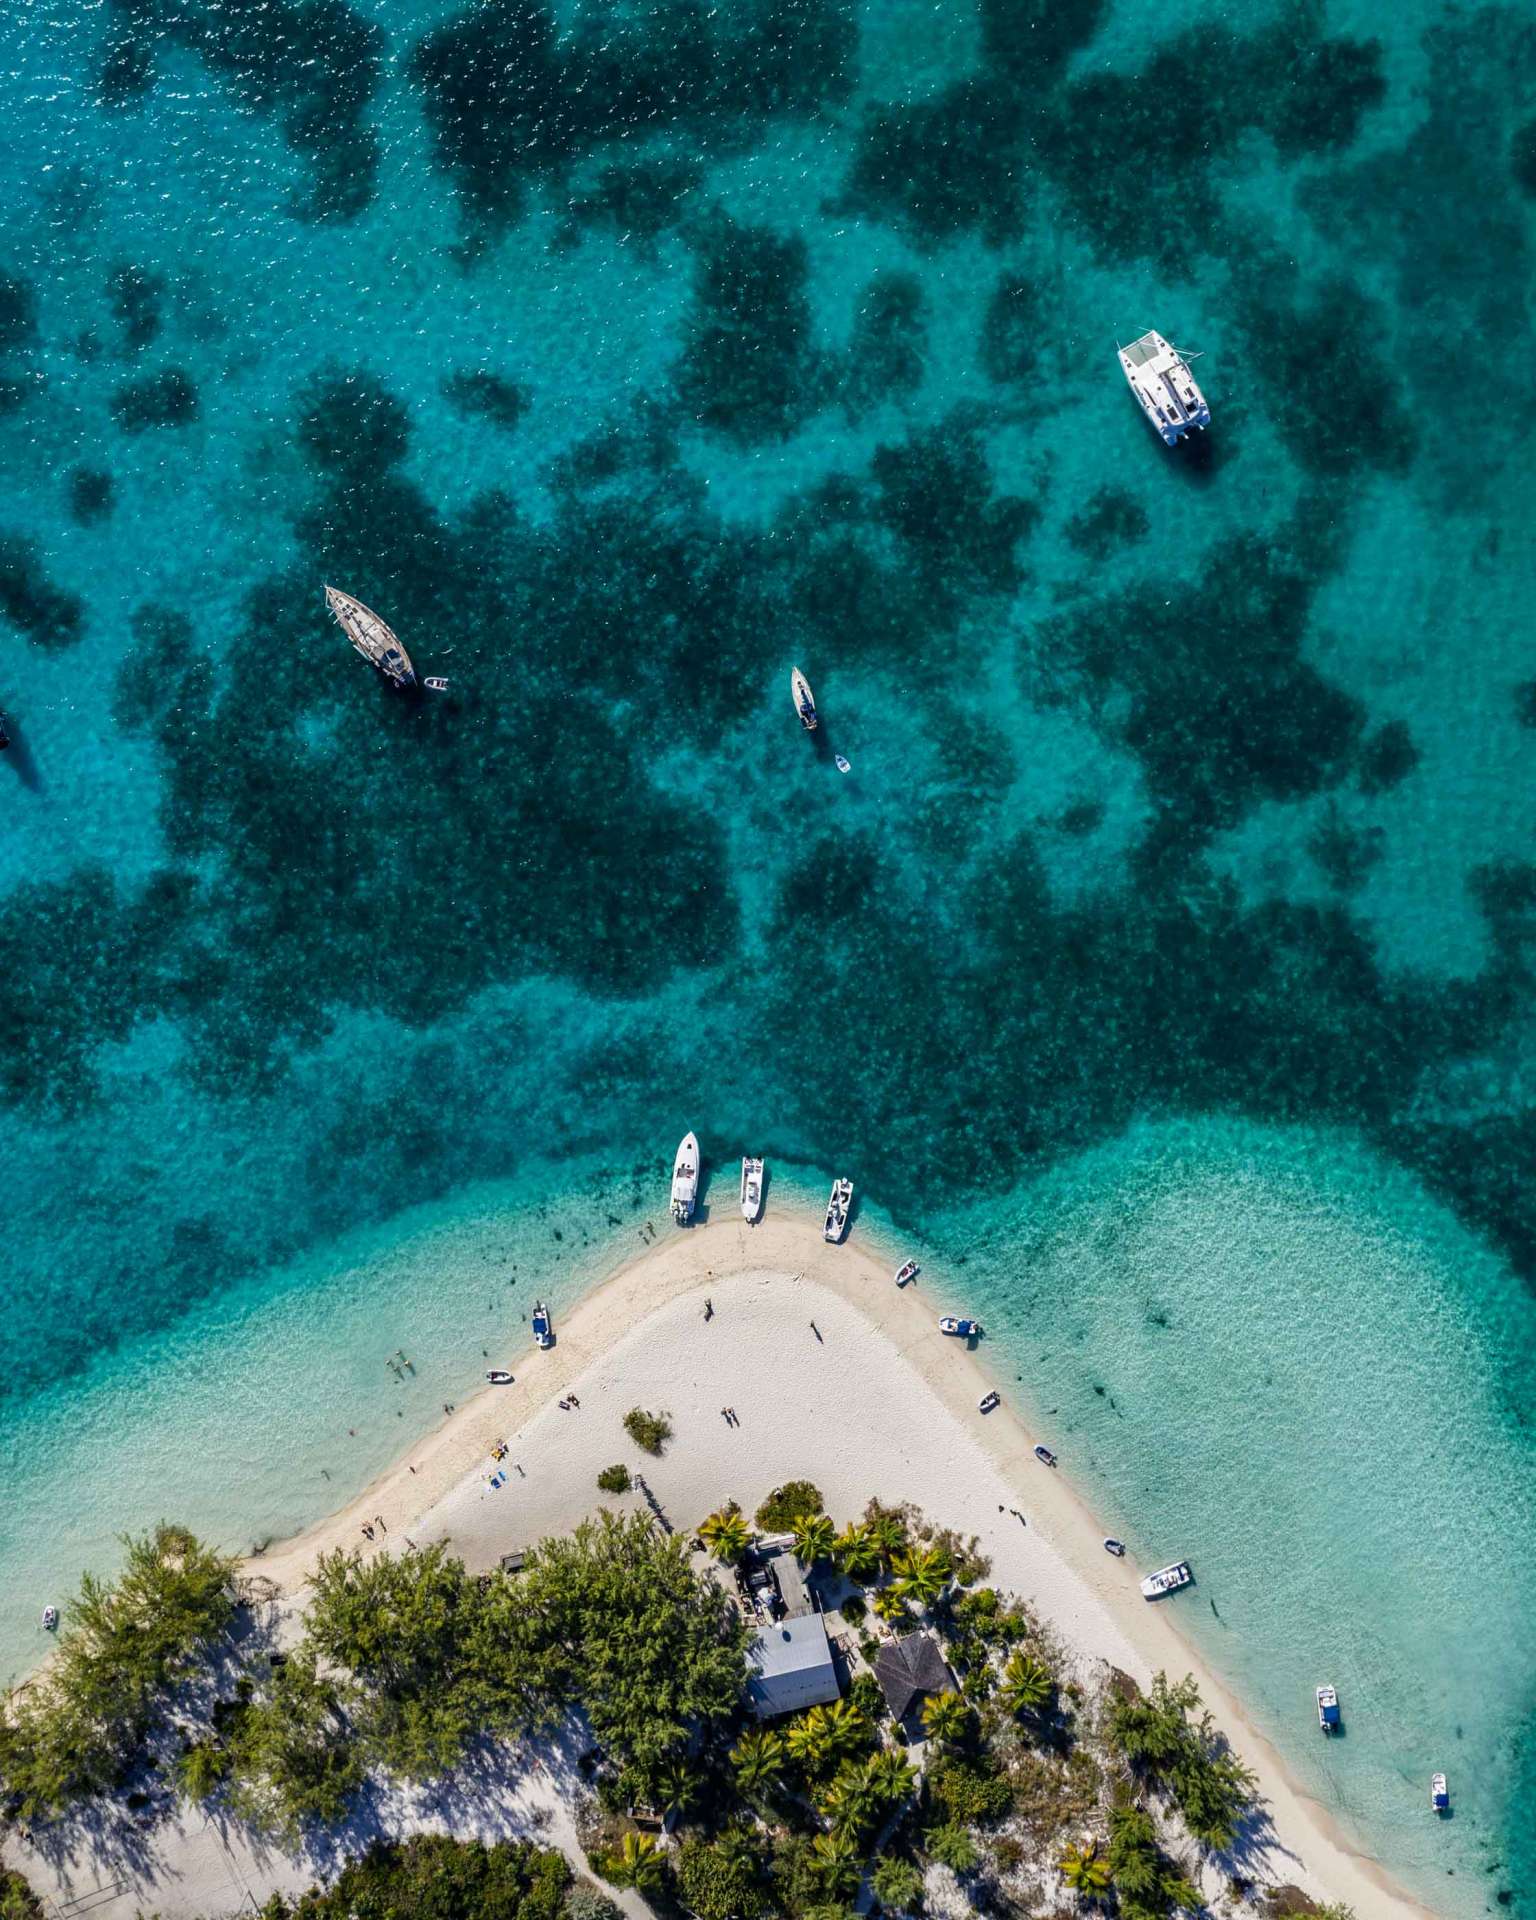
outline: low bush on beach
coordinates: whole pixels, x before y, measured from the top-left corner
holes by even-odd
[[[601,1470],[597,1476],[597,1484],[600,1490],[614,1494],[622,1494],[630,1490],[633,1483],[629,1470],[624,1464],[618,1463]]]
[[[1204,1847],[1219,1852],[1232,1844],[1253,1804],[1254,1776],[1228,1749],[1205,1712],[1194,1718],[1200,1707],[1199,1691],[1192,1677],[1174,1685],[1160,1672],[1147,1695],[1115,1698],[1109,1714],[1108,1733],[1111,1744],[1139,1776],[1164,1789],[1173,1800],[1192,1836]]]
[[[0,1867],[0,1920],[46,1920],[43,1906],[26,1881],[18,1874]]]
[[[773,1491],[757,1509],[754,1519],[758,1528],[765,1533],[781,1533],[791,1531],[799,1520],[821,1514],[825,1508],[820,1490],[810,1480],[800,1479],[789,1482]]]
[[[398,1920],[398,1916],[495,1916],[495,1920],[562,1920],[573,1875],[561,1853],[524,1842],[502,1842],[490,1847],[437,1835],[418,1835],[401,1844],[379,1844],[361,1859],[346,1865],[331,1887],[312,1889],[292,1905],[275,1895],[263,1910],[263,1920]]]
[[[625,1414],[623,1423],[625,1430],[636,1445],[649,1454],[660,1457],[673,1432],[669,1417],[665,1412],[653,1413],[637,1407]]]

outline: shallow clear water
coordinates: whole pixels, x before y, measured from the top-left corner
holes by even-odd
[[[1444,1911],[1469,1912],[1533,1879],[1518,1806],[1536,1672],[1517,1592],[1530,1541],[1531,903],[1536,902],[1529,335],[1536,29],[1516,7],[1160,7],[963,8],[784,0],[525,12],[292,0],[187,15],[153,0],[0,20],[9,109],[0,169],[0,697],[16,740],[0,765],[0,1144],[5,1182],[0,1665],[29,1657],[38,1592],[170,1508],[243,1544],[322,1512],[481,1368],[470,1330],[622,1245],[685,1123],[723,1160],[748,1145],[811,1169],[852,1168],[874,1206],[957,1262],[1105,1514],[1143,1549],[1197,1554],[1201,1631],[1281,1746]],[[1110,349],[1152,323],[1193,349],[1217,420],[1207,444],[1169,458],[1137,420]],[[376,605],[449,697],[396,701],[351,657],[322,610],[326,579]],[[1346,1692],[1351,1738],[1320,1752],[1308,1704],[1322,1665]],[[826,714],[814,744],[793,727],[787,675],[801,665]],[[1419,1819],[1430,1763],[1454,1772],[1459,1819]],[[394,1400],[374,1331],[417,1356],[421,1381]]]

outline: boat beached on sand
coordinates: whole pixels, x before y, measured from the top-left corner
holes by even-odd
[[[501,1385],[513,1384],[514,1377],[511,1371],[504,1369],[487,1369],[485,1377],[490,1384]]]
[[[762,1158],[744,1156],[742,1160],[740,1203],[744,1219],[750,1224],[755,1224],[761,1215],[763,1207],[763,1181],[764,1163]]]
[[[700,1155],[697,1137],[690,1132],[684,1136],[677,1150],[671,1186],[670,1206],[673,1219],[679,1224],[687,1224],[693,1217],[697,1199]]]
[[[552,1347],[554,1343],[551,1320],[548,1308],[543,1301],[536,1301],[533,1311],[531,1321],[532,1331],[537,1345],[542,1351]]]
[[[1150,1600],[1160,1598],[1192,1583],[1194,1575],[1188,1562],[1179,1562],[1162,1568],[1142,1579],[1140,1585],[1143,1596]]]
[[[978,1400],[978,1411],[983,1414],[987,1414],[1000,1404],[1001,1397],[999,1392],[995,1390],[990,1390]]]
[[[1118,351],[1122,368],[1148,422],[1170,448],[1192,430],[1203,430],[1210,424],[1210,410],[1182,354],[1154,329]]]
[[[824,1239],[830,1243],[840,1243],[846,1234],[853,1189],[852,1182],[844,1178],[837,1178],[833,1183],[824,1222]]]
[[[795,666],[792,670],[792,693],[796,710],[806,731],[814,732],[818,725],[818,716],[809,684],[799,669]]]
[[[980,1323],[972,1319],[946,1315],[937,1320],[939,1331],[943,1334],[967,1339],[980,1337],[984,1331]]]
[[[916,1278],[920,1271],[919,1263],[913,1259],[909,1259],[897,1270],[894,1276],[895,1285],[899,1288],[903,1287]]]
[[[397,687],[405,690],[417,686],[415,669],[408,655],[389,626],[378,616],[354,597],[327,585],[324,590],[328,606],[356,650]]]

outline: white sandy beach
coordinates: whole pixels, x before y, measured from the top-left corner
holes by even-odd
[[[1208,1705],[1256,1776],[1273,1821],[1273,1843],[1259,1871],[1322,1900],[1346,1901],[1363,1920],[1425,1914],[1290,1778],[1278,1755],[1176,1631],[1177,1605],[1149,1606],[1138,1593],[1139,1568],[1102,1552],[1102,1532],[1066,1482],[1034,1459],[1032,1435],[1009,1406],[979,1416],[986,1353],[938,1335],[922,1282],[898,1292],[890,1263],[859,1242],[830,1248],[813,1220],[771,1217],[751,1230],[734,1216],[663,1237],[589,1295],[559,1326],[554,1350],[507,1352],[516,1384],[481,1392],[338,1515],[248,1565],[293,1597],[324,1550],[368,1547],[360,1527],[382,1518],[378,1543],[446,1541],[474,1569],[571,1526],[601,1505],[640,1506],[638,1492],[617,1501],[596,1489],[597,1471],[619,1460],[640,1471],[669,1523],[687,1529],[728,1498],[750,1512],[772,1487],[796,1476],[814,1479],[838,1523],[856,1516],[870,1497],[915,1503],[934,1521],[980,1537],[997,1585],[1028,1600],[1077,1663],[1111,1662],[1145,1683],[1156,1670],[1194,1674]],[[305,1885],[314,1867],[258,1855],[228,1830],[218,1835],[198,1817],[164,1840],[92,1911],[105,1920],[127,1920],[136,1904],[171,1917],[215,1912],[213,1877],[222,1896]],[[558,1803],[543,1774],[485,1802],[461,1795],[450,1813],[427,1797],[397,1804],[392,1830],[427,1825],[490,1837],[554,1819],[551,1838],[564,1838]],[[635,1404],[669,1413],[675,1433],[662,1459],[642,1457],[622,1432],[622,1415]],[[89,1862],[48,1875],[10,1844],[6,1855],[61,1896],[107,1884]],[[491,1488],[491,1447],[507,1441],[506,1484]],[[580,1408],[558,1407],[573,1389]]]

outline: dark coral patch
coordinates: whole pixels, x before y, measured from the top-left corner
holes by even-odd
[[[124,383],[112,395],[111,410],[121,430],[132,435],[155,428],[179,428],[194,422],[200,413],[197,390],[186,373],[178,369],[165,369],[158,373]]]
[[[1383,724],[1362,742],[1358,758],[1358,780],[1361,791],[1368,795],[1376,795],[1392,790],[1411,774],[1419,764],[1420,752],[1405,721],[1395,720]]]
[[[817,404],[823,373],[812,340],[807,249],[800,236],[782,237],[768,229],[741,225],[721,212],[700,233],[695,276],[696,315],[676,379],[682,403],[702,425],[746,444],[788,435]]]
[[[287,143],[311,164],[313,184],[292,210],[306,219],[351,218],[372,199],[378,156],[377,139],[365,116],[379,82],[384,34],[342,0],[228,0],[214,8],[188,8],[173,0],[114,0],[101,91],[105,104],[120,106],[138,101],[151,85],[156,45],[180,46],[197,56],[245,108],[276,118]]]
[[[913,274],[891,270],[875,277],[863,293],[855,319],[842,384],[842,403],[855,418],[882,402],[909,396],[923,383],[927,346],[927,321],[921,281]]]
[[[60,651],[76,644],[84,634],[84,602],[58,587],[50,578],[31,545],[18,537],[0,534],[0,615],[35,645],[47,651]]]
[[[866,120],[839,210],[875,217],[901,229],[927,248],[963,233],[978,232],[997,245],[1018,234],[1023,212],[1025,171],[1010,95],[996,84],[974,80],[958,83],[936,98],[873,111]]]
[[[298,444],[317,469],[336,478],[358,478],[389,471],[403,460],[409,448],[411,425],[408,409],[374,376],[365,372],[344,373],[332,370],[319,375],[299,394]]]
[[[116,268],[108,278],[107,287],[110,310],[122,333],[124,347],[130,352],[139,350],[153,343],[160,333],[163,322],[161,309],[166,287],[164,277],[140,266],[125,264]]]
[[[1536,119],[1531,119],[1519,128],[1511,141],[1510,160],[1512,175],[1520,188],[1527,196],[1536,197]]]
[[[518,217],[530,188],[540,180],[564,178],[575,163],[636,135],[671,135],[692,152],[742,147],[771,119],[808,117],[848,93],[856,35],[852,15],[842,0],[743,0],[728,9],[707,11],[690,0],[669,0],[638,15],[610,15],[562,33],[550,9],[534,0],[518,0],[504,7],[471,7],[432,31],[415,48],[411,63],[442,169],[452,177],[470,219],[496,227]],[[676,158],[660,152],[655,159],[660,197],[676,178]],[[607,224],[610,210],[599,203],[597,214]],[[632,175],[648,163],[631,161]]]
[[[10,413],[23,404],[29,392],[40,376],[33,371],[30,358],[39,341],[36,293],[32,283],[18,275],[0,271],[0,416]]]
[[[1036,288],[1028,281],[1014,274],[1002,276],[989,300],[983,325],[980,351],[983,368],[991,379],[1001,384],[1032,379],[1038,365],[1041,342],[1039,303]]]
[[[486,369],[468,369],[455,372],[443,382],[442,391],[453,407],[465,417],[482,419],[509,432],[518,426],[528,405],[528,392],[514,381]]]
[[[1146,512],[1134,498],[1111,486],[1104,486],[1067,522],[1064,534],[1077,551],[1096,563],[1106,560],[1116,551],[1145,537],[1150,525]]]
[[[67,495],[71,517],[78,525],[86,527],[98,525],[111,516],[115,502],[115,486],[111,475],[107,470],[86,466],[80,466],[71,470],[67,486]]]
[[[660,156],[652,162],[600,167],[591,185],[571,196],[569,220],[560,233],[561,245],[577,246],[584,232],[607,229],[628,240],[652,243],[683,221],[703,178],[697,163]]]

